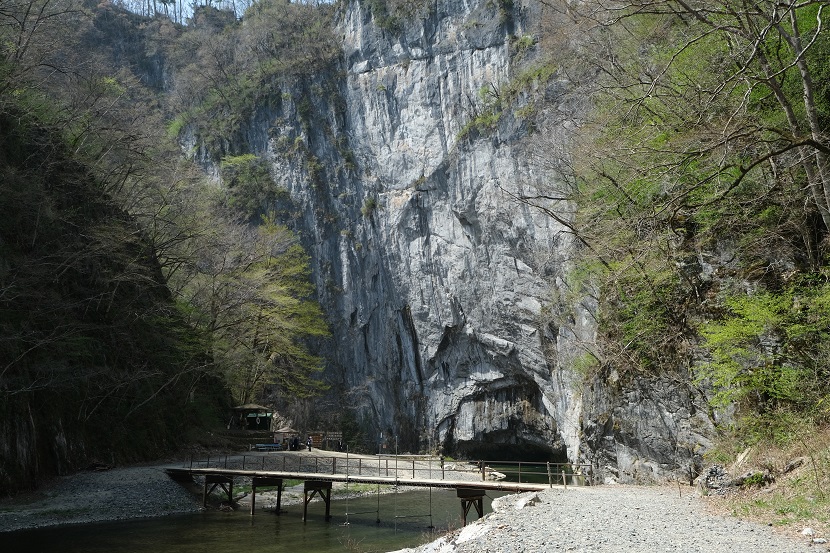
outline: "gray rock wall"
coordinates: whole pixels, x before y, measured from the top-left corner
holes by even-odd
[[[529,451],[554,452],[564,458],[566,450],[556,412],[562,405],[545,352],[540,313],[549,296],[548,276],[562,267],[541,266],[537,248],[558,251],[569,246],[568,237],[552,219],[512,199],[541,177],[522,150],[523,126],[514,122],[503,124],[488,137],[461,137],[464,126],[481,110],[481,88],[505,85],[512,75],[510,36],[523,32],[521,10],[506,19],[494,2],[437,1],[427,16],[396,35],[375,26],[366,5],[351,2],[340,21],[344,52],[344,75],[337,88],[342,100],[342,120],[327,99],[310,92],[327,86],[320,83],[308,85],[309,98],[314,104],[314,121],[304,130],[292,115],[301,101],[295,95],[267,119],[284,121],[270,130],[269,150],[277,178],[288,186],[301,214],[300,225],[314,256],[318,288],[335,332],[330,375],[348,395],[351,406],[380,422],[376,430],[399,436],[400,443],[411,449],[437,443],[454,452],[501,451],[505,442]],[[295,151],[280,151],[299,140],[326,169],[325,185],[309,183],[308,166]]]
[[[600,480],[628,483],[640,483],[657,481],[670,476],[691,484],[703,468],[703,453],[712,446],[710,441],[714,428],[704,391],[692,385],[689,378],[681,375],[643,376],[622,382],[613,370],[610,374],[596,377],[584,390],[584,398],[582,456],[592,460]]]
[[[658,476],[676,467],[676,435],[690,419],[688,400],[666,404],[663,388],[605,389],[607,383],[598,379],[589,389],[571,368],[595,333],[591,303],[546,309],[555,299],[574,243],[567,231],[552,218],[515,200],[551,178],[532,161],[526,125],[507,116],[490,134],[463,134],[464,127],[482,108],[481,88],[499,89],[516,71],[510,38],[530,32],[531,8],[518,2],[508,18],[494,1],[437,0],[424,18],[393,34],[376,26],[365,3],[353,1],[342,11],[338,29],[343,38],[343,68],[338,74],[289,83],[255,114],[247,140],[272,161],[273,175],[292,192],[294,221],[312,255],[317,289],[334,331],[327,374],[340,401],[376,425],[371,432],[398,437],[400,448],[414,450],[437,446],[446,452],[490,458],[542,454],[565,460],[594,463],[633,479]],[[540,127],[553,136],[567,137],[566,117],[551,117]],[[669,408],[673,422],[665,425],[654,413]],[[674,443],[671,460],[663,451],[665,443]]]

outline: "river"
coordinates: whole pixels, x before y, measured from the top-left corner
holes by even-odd
[[[2,535],[3,550],[18,553],[189,553],[233,551],[241,553],[354,553],[385,552],[429,542],[446,532],[461,526],[461,506],[454,490],[435,489],[366,496],[356,499],[332,501],[330,522],[324,520],[324,506],[322,502],[312,502],[308,507],[308,522],[302,522],[302,504],[285,507],[279,516],[267,511],[260,511],[253,517],[244,509],[233,512],[207,511],[203,513],[109,523],[81,524],[6,533]],[[492,499],[504,494],[490,491],[484,502],[485,513],[490,512]],[[468,521],[476,518],[475,510],[471,509]]]

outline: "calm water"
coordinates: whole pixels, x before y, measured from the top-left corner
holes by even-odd
[[[505,463],[493,462],[486,465],[492,469],[505,475],[504,481],[509,482],[516,482],[559,485],[563,484],[563,476],[562,471],[565,470],[566,474],[564,477],[568,485],[580,484],[584,484],[585,479],[575,477],[571,467],[564,467],[560,464],[551,464],[550,467],[544,463]],[[551,471],[549,475],[548,471],[548,467]]]
[[[213,511],[196,514],[172,516],[156,519],[68,526],[47,529],[0,534],[0,542],[4,551],[19,553],[35,552],[40,553],[184,553],[232,551],[243,553],[277,553],[382,552],[419,545],[437,538],[441,533],[461,526],[461,505],[453,490],[420,491],[381,495],[368,497],[357,499],[332,501],[330,522],[325,522],[323,502],[312,502],[309,506],[307,523],[302,523],[302,505],[285,507],[281,515],[260,511],[253,517],[245,510],[228,513]],[[490,491],[485,499],[485,512],[489,512],[492,498],[503,494]],[[476,518],[475,510],[471,509],[470,521]],[[430,519],[435,529],[430,531]]]

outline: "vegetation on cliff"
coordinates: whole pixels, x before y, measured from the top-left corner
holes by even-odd
[[[0,192],[2,196],[0,226],[2,270],[0,274],[0,360],[0,441],[3,453],[0,465],[0,486],[7,491],[30,486],[53,471],[62,472],[93,459],[110,462],[156,455],[169,450],[190,426],[197,425],[223,405],[220,383],[208,376],[207,336],[188,325],[172,299],[150,244],[134,220],[103,191],[89,166],[72,157],[60,135],[45,122],[5,102],[0,117],[3,132],[0,141]]]
[[[182,160],[179,146],[166,135],[160,90],[165,61],[182,30],[167,20],[146,20],[112,6],[44,0],[3,3],[0,18],[0,270],[0,489],[11,491],[34,486],[43,478],[77,468],[95,459],[106,463],[154,457],[186,442],[192,430],[222,422],[229,403],[304,396],[320,390],[321,359],[309,353],[306,339],[327,336],[326,325],[310,284],[308,260],[292,233],[262,210],[280,191],[256,160],[230,157],[225,165],[232,187],[219,190],[194,166]]]
[[[828,176],[830,105],[827,70],[830,41],[826,3],[638,0],[631,2],[545,3],[571,18],[572,27],[549,39],[557,48],[572,48],[562,69],[581,92],[588,92],[592,105],[556,168],[566,183],[565,199],[577,208],[572,227],[583,245],[579,267],[571,276],[572,288],[593,296],[599,304],[599,339],[589,350],[591,378],[622,374],[630,379],[670,373],[701,388],[712,399],[711,416],[723,422],[722,444],[710,454],[722,463],[755,444],[796,449],[809,457],[815,475],[825,474],[830,463],[825,441],[809,440],[830,422],[830,368],[826,344],[830,334]],[[827,505],[823,476],[805,486],[815,506]]]
[[[581,268],[573,274],[574,283],[595,294],[601,303],[600,341],[593,353],[597,367],[633,372],[688,369],[705,385],[714,385],[717,406],[738,402],[739,413],[754,415],[792,409],[818,421],[830,418],[830,367],[823,354],[830,318],[826,308],[828,253],[826,154],[830,99],[824,84],[829,36],[825,29],[827,12],[821,2],[778,5],[763,3],[688,3],[668,0],[646,0],[603,6],[591,2],[569,12],[580,35],[571,41],[573,60],[563,69],[582,90],[590,90],[593,106],[558,169],[569,185],[567,199],[579,205],[573,227],[584,245]]]

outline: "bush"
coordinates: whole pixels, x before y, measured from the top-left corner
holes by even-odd
[[[364,205],[361,209],[361,214],[365,217],[369,218],[378,208],[378,204],[377,200],[373,197],[369,197],[364,201]]]

